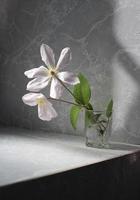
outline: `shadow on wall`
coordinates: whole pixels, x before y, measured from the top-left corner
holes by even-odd
[[[2,108],[2,117],[8,124],[12,123],[17,126],[21,126],[29,128],[36,128],[54,131],[58,130],[60,132],[74,133],[69,125],[68,109],[63,108],[59,105],[56,105],[56,109],[60,111],[61,116],[53,122],[46,124],[36,120],[36,114],[28,108],[26,108],[19,100],[24,93],[25,83],[28,81],[23,78],[23,73],[27,66],[33,67],[40,64],[40,57],[37,50],[42,42],[48,43],[55,47],[56,52],[66,46],[70,46],[73,53],[72,70],[79,72],[80,70],[88,76],[93,87],[93,98],[97,105],[106,102],[112,92],[114,99],[114,122],[113,135],[112,139],[133,143],[140,143],[139,131],[140,127],[140,93],[138,89],[140,84],[139,65],[135,60],[131,52],[124,48],[123,44],[119,41],[114,30],[115,25],[115,17],[122,9],[125,13],[125,5],[119,6],[115,5],[112,0],[90,0],[82,1],[78,0],[60,1],[56,0],[40,1],[21,1],[15,0],[14,12],[10,11],[9,15],[15,24],[9,33],[0,31],[1,40],[0,40],[2,51],[8,55],[2,63],[2,71],[4,72],[1,78],[1,89],[3,93],[3,97],[1,107],[6,106],[10,116],[9,118]],[[9,91],[14,93],[12,98],[9,94]],[[7,46],[12,52],[7,53]],[[16,73],[18,73],[18,77],[14,78]],[[11,104],[9,104],[9,98],[11,98]],[[15,87],[18,82],[18,88]],[[10,6],[10,0],[8,2]]]

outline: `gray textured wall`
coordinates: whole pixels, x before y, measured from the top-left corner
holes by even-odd
[[[69,120],[69,108],[65,104],[56,103],[55,107],[60,116],[49,123],[40,121],[37,117],[37,110],[22,104],[21,97],[26,93],[25,88],[28,80],[23,75],[24,71],[34,67],[40,66],[41,62],[39,51],[40,43],[47,43],[54,49],[57,59],[62,48],[66,46],[70,46],[73,53],[73,58],[70,64],[69,71],[82,72],[88,77],[92,86],[92,99],[99,110],[105,105],[108,99],[113,95],[114,99],[114,103],[113,138],[118,140],[136,143],[140,143],[140,65],[140,6],[139,0],[11,0],[0,0],[0,65],[1,69],[0,74],[0,121],[2,124],[28,128],[31,129],[40,129],[50,131],[68,133],[66,134],[75,133],[72,129]],[[76,134],[83,134],[83,127],[81,124]],[[70,97],[64,91],[64,98],[69,99]]]

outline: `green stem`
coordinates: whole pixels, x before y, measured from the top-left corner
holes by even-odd
[[[77,104],[72,102],[61,99],[57,99],[49,97],[47,99],[56,101],[61,102],[62,102],[74,105],[85,108],[84,105]],[[96,113],[97,112],[103,112],[101,111],[92,111]]]
[[[105,129],[106,128],[101,122],[97,122],[101,125],[103,125],[101,126]]]
[[[55,77],[62,85],[74,98],[75,100],[75,96],[74,95],[68,87],[67,89],[67,86],[59,79],[57,75],[54,74]]]
[[[57,99],[49,97],[46,99],[54,100],[55,101],[62,102],[74,105],[79,106],[83,106],[72,102],[71,102],[61,99]]]
[[[60,80],[56,74],[54,74],[54,76],[61,84],[71,95],[73,97],[74,97],[75,100],[76,98],[75,96],[70,89],[63,83],[64,82]],[[89,110],[87,106],[80,103],[78,104],[66,101],[61,99],[61,101],[66,103],[73,104],[74,105],[83,107],[87,110]],[[92,111],[95,112],[100,112],[100,113],[104,111]],[[54,100],[54,99],[53,98],[53,100]]]
[[[75,100],[76,98],[75,96],[71,91],[63,82],[63,81],[60,80],[56,74],[54,74],[55,77],[61,84],[72,96],[72,98],[73,96]],[[87,106],[82,104],[79,102],[78,102],[80,106],[81,106],[88,110]],[[98,112],[98,111],[97,110],[97,112]]]
[[[109,118],[108,118],[106,126],[104,132],[107,130],[109,123]]]

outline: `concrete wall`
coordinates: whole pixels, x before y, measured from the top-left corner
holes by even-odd
[[[65,104],[55,103],[55,107],[59,114],[59,117],[48,123],[39,120],[37,116],[37,109],[29,107],[23,104],[21,98],[26,92],[25,88],[28,81],[24,75],[24,71],[39,66],[42,64],[39,52],[39,48],[42,43],[46,43],[54,49],[57,59],[62,48],[67,46],[71,47],[73,53],[73,57],[68,70],[73,71],[77,73],[81,71],[88,77],[92,87],[92,100],[98,109],[102,109],[106,104],[108,99],[113,95],[114,101],[113,139],[135,143],[140,143],[140,57],[140,2],[136,0],[42,0],[0,0],[0,96],[0,120],[1,124],[23,127],[70,134],[83,134],[83,127],[82,118],[78,129],[75,133],[71,127],[69,120],[69,107]],[[64,91],[64,99],[70,99],[70,96]]]

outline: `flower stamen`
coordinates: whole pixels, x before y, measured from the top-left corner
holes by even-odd
[[[43,106],[45,103],[45,99],[43,98],[38,98],[36,101],[39,106]]]
[[[57,75],[58,71],[55,69],[50,68],[48,71],[48,76],[52,77],[56,75]]]

